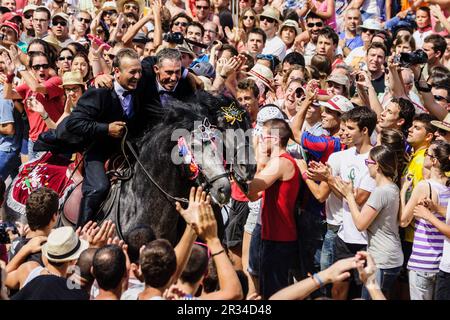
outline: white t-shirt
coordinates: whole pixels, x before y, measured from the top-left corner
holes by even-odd
[[[331,192],[325,203],[326,219],[327,223],[335,226],[339,226],[342,224],[343,208],[343,204],[342,200],[337,197],[333,192]],[[342,156],[345,151],[340,151],[331,154],[327,162],[327,163],[331,168],[333,176],[340,176],[340,171],[342,160]],[[347,150],[356,149],[353,147]]]
[[[429,35],[433,34],[433,30],[429,30],[424,32],[420,32],[417,30],[413,33],[413,37],[415,41],[416,47],[417,48],[422,48],[424,43],[424,39]]]
[[[380,12],[377,4],[377,0],[365,0],[361,8],[361,10],[366,12],[368,13],[375,14],[377,17],[380,16]]]
[[[439,267],[439,269],[447,273],[450,273],[450,238],[446,237],[445,236],[444,241],[443,253],[442,255]],[[450,226],[450,205],[447,206],[446,220],[446,224]]]
[[[343,153],[340,158],[341,161],[340,176],[345,182],[353,181],[353,185],[356,190],[358,188],[366,191],[371,192],[376,188],[375,180],[371,178],[369,173],[368,168],[365,164],[365,159],[367,159],[369,153],[361,154],[357,153],[356,148],[352,148],[341,152]],[[347,201],[343,199],[343,222],[338,232],[338,235],[344,242],[354,244],[367,244],[367,236],[366,232],[359,232],[354,223]]]
[[[359,69],[359,63],[361,62],[365,64],[366,51],[362,45],[361,47],[354,48],[345,59],[344,62],[355,69]]]
[[[312,58],[316,53],[316,45],[311,41],[307,43],[304,49],[304,53],[305,65],[311,65],[311,62]]]
[[[266,40],[265,46],[262,52],[262,54],[270,54],[276,56],[282,61],[286,55],[286,46],[284,42],[282,41],[280,37],[276,36],[274,37]]]

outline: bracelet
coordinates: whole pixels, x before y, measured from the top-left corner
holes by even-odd
[[[223,249],[218,252],[210,255],[212,256],[210,257],[213,257],[225,252],[225,250]]]
[[[307,175],[307,172],[306,171],[302,173],[302,179],[305,181],[309,179]]]
[[[46,112],[45,117],[41,115],[41,116],[44,121],[48,119],[49,117],[48,112],[47,114]]]
[[[319,273],[316,273],[312,275],[313,280],[317,282],[319,285],[319,287],[323,287],[324,285],[324,283],[318,274]]]
[[[222,75],[222,74],[219,73],[219,76],[223,78],[225,81],[227,78],[227,77]]]

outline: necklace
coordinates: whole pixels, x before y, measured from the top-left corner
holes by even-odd
[[[62,277],[60,276],[62,275],[54,273],[50,271],[46,266],[44,269],[48,274],[49,272],[49,275],[53,275],[58,277]]]

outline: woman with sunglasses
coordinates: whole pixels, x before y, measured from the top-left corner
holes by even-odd
[[[64,48],[60,50],[57,60],[58,75],[61,76],[66,72],[71,71],[72,61],[73,63],[74,56],[73,52],[68,48]]]
[[[122,41],[123,36],[124,36],[128,29],[128,24],[125,17],[121,12],[116,19],[114,19],[110,27],[110,41]]]
[[[443,250],[444,236],[437,228],[423,219],[417,218],[415,222],[415,228],[412,252],[407,267],[409,271],[409,284],[411,300],[432,300],[435,291],[436,279]],[[401,212],[401,226],[407,226],[414,218],[414,209],[426,198],[431,199],[428,201],[429,207],[447,207],[450,196],[450,189],[448,186],[448,178],[446,174],[448,159],[448,152],[446,158],[442,156],[445,143],[441,141],[436,141],[428,147],[425,153],[423,168],[430,170],[430,175],[429,179],[420,181],[413,190],[408,202],[405,201],[407,190],[412,183],[412,179],[407,179],[404,183],[400,195],[402,211]],[[435,211],[433,211],[433,215],[442,222],[445,222],[445,218]]]
[[[186,33],[188,24],[192,22],[192,18],[185,14],[186,13],[181,12],[173,17],[171,22],[170,25],[170,30],[173,34],[174,32],[178,32],[182,33],[185,37]]]
[[[85,83],[82,79],[81,73],[78,70],[73,72],[66,72],[63,76],[63,82],[62,86],[64,90],[65,94],[64,112],[61,116],[56,122],[51,119],[45,109],[43,104],[39,100],[35,99],[28,100],[28,108],[35,112],[40,114],[43,119],[45,119],[45,123],[48,128],[54,128],[65,118],[71,113],[77,102],[82,95],[85,91]]]
[[[60,77],[51,75],[51,68],[49,56],[42,52],[36,52],[31,54],[29,64],[27,69],[20,63],[16,49],[11,46],[10,55],[10,60],[7,64],[8,68],[8,73],[4,88],[4,99],[22,100],[24,104],[30,127],[29,132],[28,150],[29,160],[36,159],[40,154],[33,151],[34,143],[40,134],[48,130],[48,128],[45,122],[49,116],[55,123],[60,118],[64,111],[64,104],[61,98],[64,92],[61,86],[62,82]],[[44,117],[28,108],[28,100],[33,100],[37,99],[44,107],[47,113]],[[12,83],[14,77],[14,73],[16,68],[25,82],[14,89]]]
[[[370,150],[369,155],[365,162],[368,168],[370,176],[376,181],[376,188],[370,195],[364,206],[360,209],[356,202],[353,187],[351,182],[345,182],[338,177],[335,184],[336,189],[341,193],[346,200],[350,209],[353,221],[357,229],[361,232],[367,230],[368,241],[367,250],[373,257],[378,268],[376,275],[377,280],[383,293],[388,297],[390,292],[393,287],[398,276],[403,262],[403,256],[399,233],[399,189],[395,182],[398,176],[397,167],[397,157],[395,151],[386,146],[376,146]],[[371,299],[367,289],[364,286],[362,294],[362,299]]]

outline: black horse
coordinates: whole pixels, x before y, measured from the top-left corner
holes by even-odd
[[[134,164],[134,173],[131,179],[121,183],[119,194],[113,206],[115,214],[105,213],[116,223],[120,235],[124,236],[138,225],[150,226],[157,237],[165,238],[175,243],[179,236],[179,215],[175,208],[175,201],[171,196],[187,198],[191,187],[197,184],[202,184],[208,188],[215,203],[214,207],[220,230],[223,226],[220,206],[228,202],[230,195],[230,173],[236,181],[243,183],[252,179],[256,170],[250,136],[243,134],[251,128],[249,117],[234,100],[223,96],[214,96],[205,92],[199,92],[189,102],[171,101],[164,105],[166,112],[163,121],[152,128],[136,143],[139,151],[139,162]],[[192,132],[184,135],[179,132]],[[193,152],[198,146],[200,151]],[[196,168],[201,170],[196,173]]]

